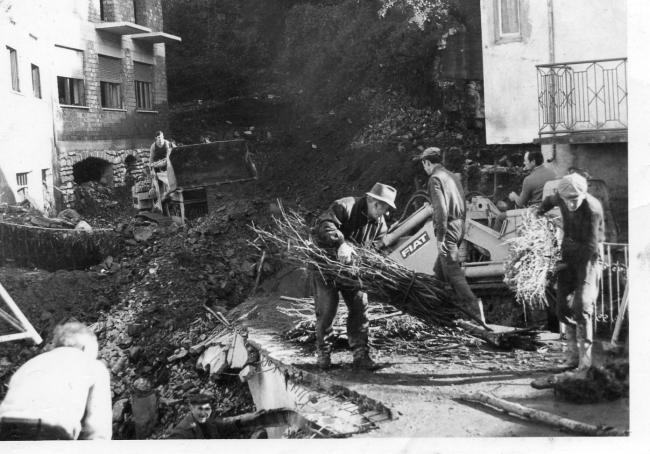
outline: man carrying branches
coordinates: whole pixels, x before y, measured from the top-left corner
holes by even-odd
[[[591,365],[591,352],[593,332],[592,316],[599,288],[601,249],[604,238],[604,219],[602,205],[596,198],[587,193],[588,184],[585,178],[577,174],[570,174],[563,177],[559,184],[557,193],[545,198],[537,211],[540,216],[556,206],[560,208],[563,224],[564,235],[561,246],[561,262],[558,268],[557,299],[557,315],[560,321],[567,324],[568,366],[573,368],[577,367],[579,372],[585,372]]]
[[[344,264],[350,264],[355,250],[351,243],[364,247],[368,247],[385,235],[387,228],[384,216],[389,208],[395,208],[396,189],[381,183],[376,183],[364,197],[346,197],[335,201],[317,220],[313,230],[314,239],[318,246],[336,253],[337,260]],[[338,306],[340,292],[348,308],[347,332],[350,346],[353,351],[353,367],[370,370],[377,369],[376,365],[369,355],[368,336],[368,320],[366,314],[368,295],[357,286],[344,285],[336,276],[323,273],[317,269],[312,269],[312,276],[316,316],[316,336],[317,364],[323,370],[331,368],[331,344],[328,338],[331,333]]]

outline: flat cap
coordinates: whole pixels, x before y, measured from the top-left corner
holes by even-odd
[[[211,403],[212,397],[206,394],[202,394],[200,393],[198,394],[191,394],[186,396],[186,399],[189,404],[194,405],[202,405],[207,403]]]
[[[585,194],[587,192],[588,186],[587,180],[582,176],[576,173],[572,173],[565,176],[560,180],[558,187],[558,191],[560,196],[567,199],[578,197]]]
[[[441,150],[439,148],[435,147],[428,147],[418,155],[414,157],[413,158],[414,161],[420,161],[426,158],[440,158],[441,154]]]

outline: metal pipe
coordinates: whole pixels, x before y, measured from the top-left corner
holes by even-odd
[[[623,57],[619,58],[612,58],[606,59],[590,60],[578,61],[564,62],[534,65],[538,68],[544,68],[557,66],[562,65],[567,65],[584,64],[598,62],[623,61],[627,61],[627,57]]]
[[[554,19],[554,15],[553,0],[547,0],[548,18],[549,45],[549,62],[554,63],[555,61],[555,38]]]
[[[466,278],[470,279],[473,278],[479,278],[503,276],[505,273],[505,268],[506,262],[478,262],[476,263],[467,263],[463,265]]]
[[[381,241],[384,247],[389,247],[399,240],[403,235],[413,228],[421,225],[432,215],[433,209],[430,204],[426,203],[418,210],[414,213],[392,232],[384,236]]]

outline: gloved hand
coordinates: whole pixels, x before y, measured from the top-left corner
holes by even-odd
[[[339,247],[337,251],[337,258],[341,264],[350,264],[352,261],[352,256],[354,253],[354,249],[348,242],[343,242]]]

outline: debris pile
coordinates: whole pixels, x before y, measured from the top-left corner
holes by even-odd
[[[81,212],[94,211],[100,211],[118,205],[119,202],[114,198],[114,190],[110,187],[101,183],[93,181],[89,181],[75,186],[74,191],[74,208]]]
[[[615,400],[629,395],[629,361],[615,361],[599,366],[592,366],[587,370],[585,375],[558,381],[554,386],[555,391],[558,396],[565,400],[577,403],[594,403]]]

